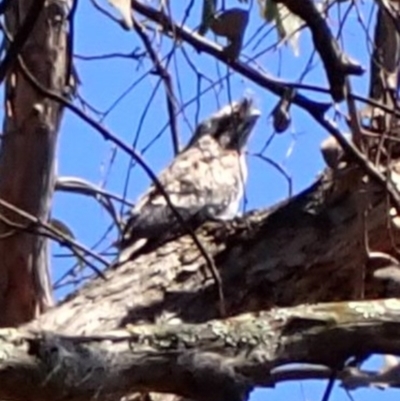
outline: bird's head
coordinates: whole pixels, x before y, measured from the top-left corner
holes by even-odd
[[[220,145],[223,149],[232,149],[240,151],[244,148],[252,130],[261,114],[260,110],[254,106],[252,99],[246,97],[238,101],[236,101],[224,107],[199,124],[193,136],[188,145],[189,147],[196,143],[200,138],[206,135],[212,136]]]

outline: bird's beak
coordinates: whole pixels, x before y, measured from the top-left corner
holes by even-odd
[[[256,122],[261,115],[261,111],[258,108],[254,107],[251,107],[248,113],[247,118],[252,121],[255,120]]]
[[[248,98],[244,98],[238,103],[240,119],[239,117],[240,124],[237,128],[238,138],[238,144],[239,148],[244,147],[256,123],[261,115],[261,111],[255,106],[253,100]]]
[[[254,105],[254,101],[250,98],[244,98],[238,104],[240,112],[244,119],[250,122],[253,121],[257,121],[258,119],[261,115],[261,111]]]

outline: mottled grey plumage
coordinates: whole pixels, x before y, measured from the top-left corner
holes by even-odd
[[[244,191],[244,187],[247,177],[247,172],[244,149],[249,136],[260,114],[259,110],[254,107],[250,99],[246,98],[225,107],[200,124],[186,147],[161,174],[158,178],[170,200],[185,222],[195,227],[210,219],[231,219],[237,215]],[[131,212],[126,224],[120,246],[121,252],[120,261],[128,259],[137,249],[142,247],[148,240],[155,240],[174,234],[182,232],[182,228],[167,203],[165,198],[155,186],[151,185],[149,189],[139,200]]]

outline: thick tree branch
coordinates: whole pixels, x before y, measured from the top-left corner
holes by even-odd
[[[68,336],[47,332],[29,332],[22,330],[0,330],[0,397],[5,400],[22,401],[49,401],[56,400],[82,401],[95,398],[99,401],[117,399],[134,391],[150,391],[174,393],[197,400],[236,401],[246,400],[254,386],[273,386],[271,371],[277,367],[299,362],[321,365],[341,370],[347,358],[363,356],[372,353],[390,353],[400,355],[400,302],[396,298],[381,301],[365,302],[333,303],[274,310],[255,314],[247,314],[223,321],[213,321],[198,325],[176,324],[133,326],[123,330],[89,336]]]

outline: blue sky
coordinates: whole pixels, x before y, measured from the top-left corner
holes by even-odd
[[[151,103],[147,106],[150,95],[157,85],[158,77],[149,75],[127,93],[103,118],[104,125],[126,142],[131,144],[137,135],[136,150],[143,151],[152,140],[160,135],[142,156],[155,172],[167,165],[173,156],[169,129],[162,130],[168,122],[163,85],[158,88]],[[114,193],[123,194],[129,159],[110,144],[103,141],[99,134],[67,111],[62,124],[58,153],[58,175],[83,178]],[[323,167],[319,146],[326,134],[301,110],[293,108],[292,125],[288,131],[274,138],[264,155],[283,167],[291,178],[295,194],[312,183]],[[94,108],[103,112],[109,110],[119,97],[151,67],[147,59],[140,63],[133,59],[117,58],[90,61],[76,58],[76,65],[82,84],[78,90],[83,99]],[[75,53],[79,56],[94,56],[115,53],[129,53],[141,45],[134,32],[125,31],[101,14],[86,0],[79,3],[75,25]],[[73,194],[56,193],[53,216],[67,224],[79,241],[90,247],[100,238],[110,224],[108,216],[93,199]],[[266,207],[288,197],[288,183],[276,169],[258,157],[248,155],[249,179],[247,187],[247,209]],[[282,45],[257,58],[257,62],[270,75],[294,82],[299,79],[312,52],[309,33],[303,32],[300,39],[300,54],[297,58],[288,46]],[[249,154],[259,153],[273,132],[269,114],[278,99],[234,73],[228,81],[232,99],[240,97],[245,91],[253,93],[263,113],[250,141]],[[193,101],[178,118],[180,140],[183,145],[190,137],[196,114],[203,118],[217,109],[216,90],[221,106],[228,102],[227,79],[201,96],[199,103]],[[251,398],[255,401],[268,399],[281,400],[320,400],[326,383],[308,382],[283,384],[272,390],[257,391]],[[184,103],[197,97],[197,78],[180,51],[171,61],[170,67],[175,89]],[[345,26],[345,51],[368,67],[366,42],[360,28],[356,14],[351,12]],[[186,53],[200,71],[214,81],[225,75],[228,67],[217,63],[209,56],[198,53],[189,46],[184,46]],[[149,179],[138,166],[132,170],[128,188],[128,198],[132,201],[149,186]],[[53,278],[58,280],[74,263],[74,259],[66,257],[66,249],[53,245]],[[273,32],[261,40],[261,44],[254,50],[254,46],[270,27],[266,26],[244,50],[243,55],[251,56],[277,42],[277,35]],[[324,86],[326,82],[318,56],[314,56],[314,66],[303,82]],[[385,400],[394,399],[396,393],[392,391],[383,393],[376,390],[363,390],[353,393],[354,399],[366,401],[385,396]],[[255,1],[245,41],[249,41],[262,24]],[[193,27],[199,25],[201,1],[197,0],[186,25]],[[178,21],[182,18],[187,2],[171,1],[173,15]],[[366,95],[368,82],[365,78],[353,78],[352,83],[359,94]],[[174,43],[158,36],[157,41],[161,43],[161,55],[167,55]],[[103,250],[116,239],[113,230],[97,250]],[[336,390],[330,401],[349,399],[343,390]],[[332,14],[331,24],[334,30],[338,28],[339,14]],[[56,291],[59,298],[75,287],[68,286]],[[360,6],[367,24],[368,20],[368,6]],[[315,99],[329,99],[314,93],[304,93]],[[206,89],[211,84],[203,80],[201,89]],[[227,5],[245,7],[232,0]],[[148,108],[145,118],[141,121],[143,111]],[[208,39],[214,40],[213,35],[207,34]],[[343,3],[342,14],[348,5]],[[175,80],[177,71],[181,80]],[[100,116],[91,115],[99,120]]]

